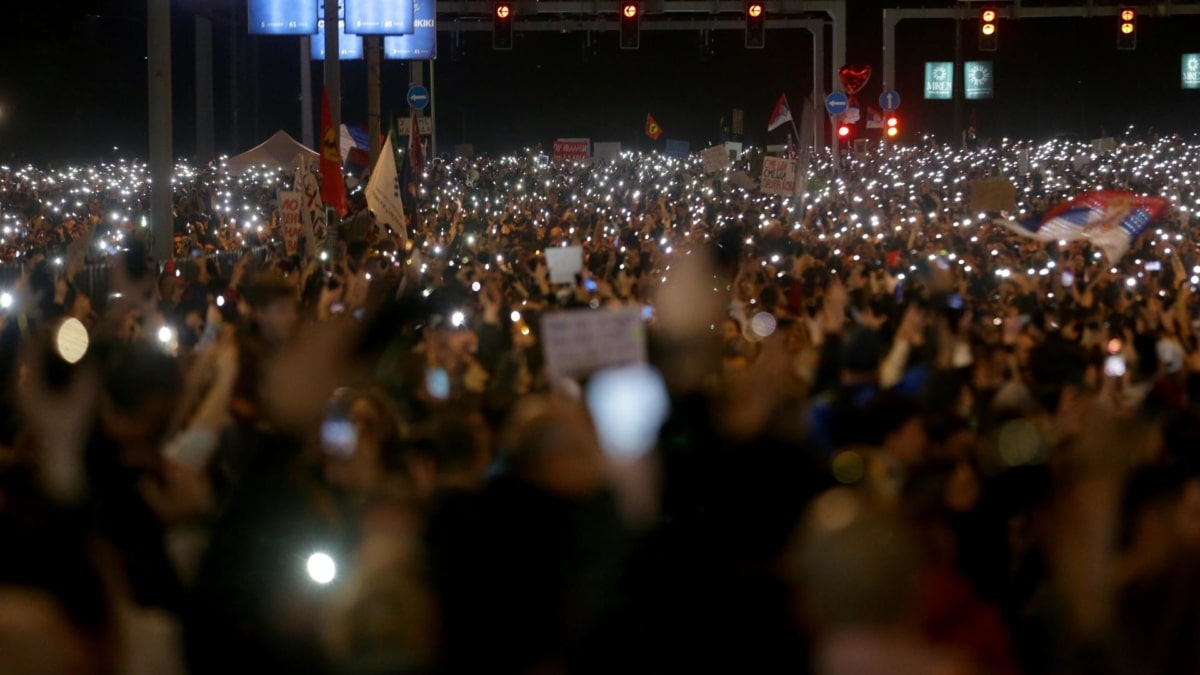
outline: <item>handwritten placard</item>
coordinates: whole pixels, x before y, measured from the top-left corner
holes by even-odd
[[[582,377],[603,368],[645,362],[647,358],[646,334],[641,307],[626,307],[619,309],[586,309],[557,312],[544,315],[541,322],[543,350],[548,371],[554,376],[570,378]]]

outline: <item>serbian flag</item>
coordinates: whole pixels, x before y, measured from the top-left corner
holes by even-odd
[[[658,140],[662,133],[662,129],[652,115],[648,114],[646,119],[645,130],[645,135],[653,140]]]
[[[786,98],[786,94],[781,94],[780,98],[775,106],[768,124],[768,131],[772,131],[782,125],[793,121],[789,105]]]
[[[320,164],[321,186],[321,196],[324,202],[342,216],[348,211],[347,199],[344,179],[342,173],[342,165],[339,147],[339,135],[333,124],[327,90],[322,97],[322,123]]]
[[[884,121],[882,112],[872,106],[868,106],[868,111],[866,124],[866,128],[871,129],[882,129],[884,126]]]
[[[1096,191],[1081,195],[1059,205],[1040,217],[1019,221],[1008,219],[998,219],[993,222],[1021,235],[1041,241],[1074,240],[1086,239],[1099,248],[1110,262],[1115,262],[1127,252],[1133,240],[1164,214],[1170,204],[1167,199],[1154,196],[1142,196],[1116,191]]]

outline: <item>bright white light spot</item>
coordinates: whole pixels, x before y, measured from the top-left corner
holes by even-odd
[[[774,333],[777,326],[777,322],[774,316],[766,312],[760,312],[753,317],[751,321],[751,330],[757,337],[762,338],[768,337]]]
[[[163,343],[170,343],[174,337],[174,331],[168,326],[163,326],[158,330],[157,335],[159,341]]]
[[[514,323],[520,322],[521,318],[521,313],[515,310],[511,312],[510,317],[511,321]]]
[[[8,309],[12,307],[13,301],[13,297],[11,293],[7,292],[2,292],[4,293],[0,293],[0,309]]]
[[[460,311],[455,311],[451,317],[451,324],[455,327],[461,327],[465,322],[465,315]]]
[[[89,345],[89,338],[86,328],[77,318],[66,318],[59,327],[56,336],[56,347],[60,356],[68,363],[76,363],[85,355]]]
[[[314,582],[324,585],[330,583],[336,576],[336,564],[332,557],[325,553],[321,552],[316,552],[309,556],[306,563],[306,569],[309,576]]]

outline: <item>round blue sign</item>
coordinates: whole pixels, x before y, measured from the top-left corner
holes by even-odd
[[[831,115],[839,115],[845,112],[849,106],[849,100],[845,93],[835,92],[828,95],[825,101],[825,105],[827,112]]]
[[[881,94],[879,99],[880,107],[886,112],[890,112],[899,108],[901,100],[897,91],[893,90],[886,90]]]
[[[429,105],[430,97],[430,93],[424,86],[418,85],[411,87],[407,94],[407,100],[410,106],[418,110],[422,110]]]

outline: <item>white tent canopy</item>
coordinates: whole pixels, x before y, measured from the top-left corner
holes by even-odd
[[[235,171],[248,169],[254,166],[266,166],[279,169],[291,169],[306,161],[316,160],[319,156],[317,152],[301,144],[284,131],[280,130],[259,145],[226,161],[228,168]]]

